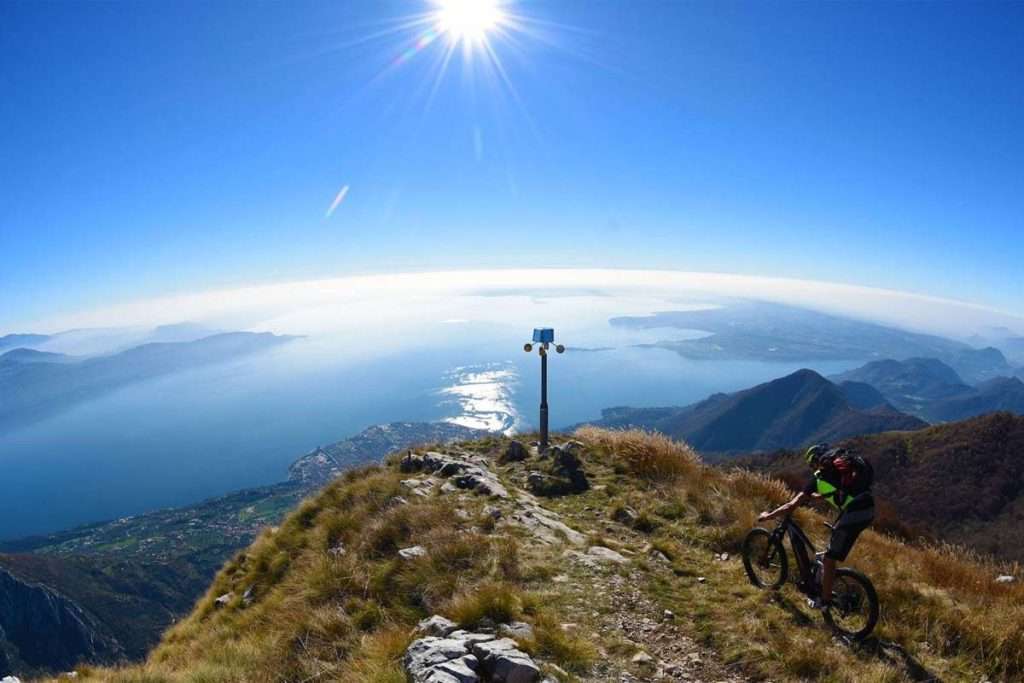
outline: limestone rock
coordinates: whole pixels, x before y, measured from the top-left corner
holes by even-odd
[[[495,640],[495,636],[493,633],[475,632],[471,632],[464,630],[456,630],[448,635],[449,638],[459,640],[471,645],[475,643],[490,641]]]
[[[652,559],[658,562],[666,564],[672,563],[667,556],[659,550],[653,549],[649,554]]]
[[[417,633],[421,633],[433,636],[446,636],[458,628],[454,622],[439,615],[435,615],[419,622],[416,629]]]
[[[415,683],[447,683],[445,678],[431,677],[435,667],[456,660],[461,660],[470,654],[467,644],[463,641],[440,637],[428,636],[414,641],[406,651],[403,662],[406,671]]]
[[[518,649],[516,642],[508,638],[502,638],[497,640],[473,644],[472,651],[480,661],[482,670],[491,677],[493,681],[504,683],[535,683],[540,677],[540,670],[530,656]]]
[[[587,554],[598,559],[599,561],[620,564],[628,563],[628,559],[619,553],[609,548],[602,546],[593,546],[588,549]]]
[[[1002,575],[996,578],[996,583],[1000,583],[1007,584],[1012,583],[1016,581],[1016,577],[1009,575]]]
[[[508,497],[508,491],[486,467],[486,461],[467,454],[464,458],[436,452],[428,452],[421,455],[410,452],[400,462],[400,469],[404,472],[429,472],[451,480],[454,487],[472,490],[482,495],[504,498]],[[402,484],[418,495],[428,495],[423,489],[422,482],[417,485],[416,480],[403,480]],[[443,492],[453,491],[453,486],[447,484],[441,487]]]
[[[519,640],[532,640],[534,637],[534,630],[530,624],[523,622],[510,622],[512,623],[500,625],[498,631],[500,635]]]
[[[457,476],[454,480],[456,486],[463,489],[470,489],[482,495],[504,498],[508,498],[508,493],[504,486],[491,474],[480,468],[471,466]]]
[[[512,516],[512,520],[529,531],[540,540],[550,545],[559,545],[568,542],[573,545],[580,546],[586,544],[586,537],[582,534],[560,521],[551,513],[537,506],[515,511]]]
[[[424,683],[476,683],[481,680],[476,670],[480,667],[479,661],[475,656],[470,654],[435,666],[427,677],[423,679]]]
[[[436,615],[422,621],[417,628],[417,633],[436,633],[444,635],[428,635],[415,640],[408,648],[403,659],[404,667],[411,683],[478,683],[483,680],[493,683],[534,683],[540,679],[539,667],[528,654],[518,649],[517,642],[508,638],[496,638],[495,634],[476,631],[454,630],[455,623]],[[515,622],[504,626],[509,630],[520,632],[530,628],[528,624]]]
[[[411,494],[423,497],[429,496],[433,487],[433,483],[431,481],[422,479],[407,479],[401,481],[401,485],[405,488],[409,490]]]
[[[398,550],[398,555],[404,559],[409,560],[425,556],[427,552],[425,548],[419,545]]]

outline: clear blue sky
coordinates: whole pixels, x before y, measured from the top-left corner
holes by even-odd
[[[44,2],[7,0],[0,10],[0,324],[138,297],[240,284],[395,270],[528,265],[654,267],[813,278],[896,288],[973,300],[1024,315],[1024,3],[516,2],[506,10],[530,18],[529,30],[490,40],[512,88],[486,72],[477,52],[472,78],[459,52],[431,96],[445,39],[436,40],[399,65],[394,62],[419,36],[417,29],[377,35],[400,19],[431,9],[427,2]],[[324,213],[343,184],[351,190],[331,217]]]

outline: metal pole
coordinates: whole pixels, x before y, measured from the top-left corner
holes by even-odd
[[[541,360],[541,393],[540,416],[540,427],[541,431],[540,442],[540,452],[548,450],[548,414],[547,391],[547,351],[543,346],[540,350]]]

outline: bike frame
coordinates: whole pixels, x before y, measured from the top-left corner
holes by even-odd
[[[812,557],[816,556],[817,552],[811,540],[797,523],[793,520],[791,515],[787,515],[779,524],[773,532],[772,537],[781,543],[782,539],[788,535],[795,557],[800,579],[797,585],[806,593],[811,593],[814,585],[812,568],[813,564]]]

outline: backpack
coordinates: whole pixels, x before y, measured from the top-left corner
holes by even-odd
[[[837,454],[832,460],[832,464],[840,475],[840,487],[847,495],[856,496],[870,490],[874,479],[873,467],[869,462],[859,455],[845,451]]]

